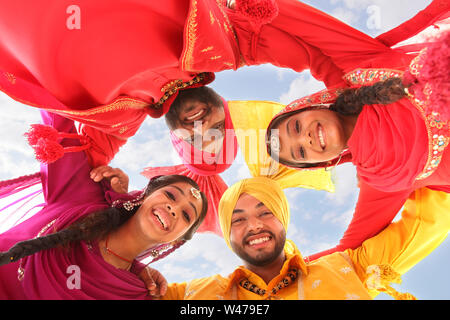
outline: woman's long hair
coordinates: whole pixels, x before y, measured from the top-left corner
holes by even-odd
[[[17,243],[7,251],[0,253],[0,265],[10,263],[43,250],[64,246],[81,241],[90,241],[105,238],[107,234],[117,229],[136,213],[139,207],[138,205],[130,211],[120,208],[111,207],[88,215],[66,228],[51,234],[33,239],[22,241]],[[159,176],[150,180],[145,190],[144,197],[145,198],[157,190],[169,185],[179,182],[184,182],[189,184],[199,190],[197,183],[188,177],[181,175],[168,175],[166,176]],[[190,240],[204,219],[206,215],[208,207],[207,198],[203,192],[200,192],[203,204],[202,209],[198,218],[180,240]]]
[[[344,90],[337,98],[335,102],[328,109],[346,116],[359,115],[365,105],[371,105],[375,104],[386,105],[393,103],[405,97],[407,94],[401,78],[395,77],[382,81],[381,81],[369,86],[363,86],[359,88],[352,88]],[[270,138],[271,130],[277,128],[283,120],[297,113],[318,108],[324,108],[319,106],[317,107],[312,106],[281,115],[281,116],[274,120],[268,131],[267,144],[267,150],[270,156],[271,154]],[[298,163],[292,162],[279,158],[278,162],[289,167],[302,168],[322,167],[327,166],[327,162],[313,163]]]

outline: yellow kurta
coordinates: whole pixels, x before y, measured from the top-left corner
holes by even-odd
[[[164,299],[169,300],[216,300],[221,299],[238,300],[285,299],[291,300],[302,299],[337,299],[341,300],[350,299],[371,299],[380,291],[386,291],[387,280],[393,280],[377,274],[377,270],[383,272],[394,270],[399,274],[403,274],[424,258],[440,244],[446,238],[450,228],[450,195],[446,193],[423,188],[415,191],[405,205],[401,220],[392,224],[375,237],[367,240],[357,249],[334,253],[323,257],[310,263],[305,263],[300,254],[286,254],[287,258],[279,275],[267,284],[257,275],[241,266],[226,278],[219,275],[198,279],[189,282],[170,284]],[[296,281],[273,296],[269,296],[272,288],[278,284],[286,275],[290,266],[296,266],[300,271]],[[239,281],[244,277],[262,289],[266,289],[266,295],[260,296],[239,286]],[[369,290],[375,288],[379,290]]]

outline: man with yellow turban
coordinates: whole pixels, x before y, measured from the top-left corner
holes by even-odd
[[[388,284],[392,282],[401,283],[400,275],[405,273],[437,247],[446,237],[450,228],[450,194],[425,188],[416,190],[409,198],[402,213],[402,219],[393,223],[380,233],[364,242],[360,247],[330,254],[310,262],[304,260],[293,242],[286,239],[290,216],[288,203],[282,189],[276,180],[263,177],[257,177],[243,180],[233,185],[224,193],[219,206],[220,223],[226,243],[243,261],[243,266],[239,266],[234,272],[227,277],[216,275],[187,282],[170,284],[163,300],[213,300],[217,299],[238,300],[283,299],[370,299],[380,292],[385,292],[399,299],[416,299],[410,293],[398,293]]]

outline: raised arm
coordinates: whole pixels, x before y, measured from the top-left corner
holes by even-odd
[[[425,188],[421,188],[412,193],[405,205],[401,220],[390,225],[382,232],[376,236],[366,241],[358,249],[346,251],[353,262],[356,272],[362,281],[366,281],[372,270],[376,270],[377,267],[385,270],[388,265],[388,269],[397,273],[400,275],[405,273],[440,245],[447,236],[450,229],[450,194]],[[379,281],[388,280],[382,278],[386,275],[381,274]]]
[[[324,255],[339,251],[343,251],[347,249],[354,249],[358,247],[366,240],[376,235],[389,225],[399,212],[412,191],[411,189],[395,192],[386,193],[373,188],[360,180],[359,185],[360,190],[358,199],[352,219],[346,231],[336,247],[306,257],[310,260],[314,260]]]
[[[235,27],[241,52],[248,65],[268,63],[298,71],[309,69],[315,78],[322,81],[328,86],[338,84],[342,75],[358,67],[366,67],[402,68],[412,59],[403,53],[392,49],[380,40],[371,37],[357,30],[337,19],[319,10],[298,1],[290,0],[277,0],[278,14],[270,23],[264,24],[259,28],[255,28],[252,20],[243,18],[239,8],[241,2],[246,0],[236,0],[235,9],[228,9],[229,15]],[[424,19],[418,19],[424,26],[428,26],[430,20]],[[442,7],[440,11],[446,11]],[[422,15],[429,12],[425,11]]]

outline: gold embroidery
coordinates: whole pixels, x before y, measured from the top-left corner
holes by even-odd
[[[418,76],[423,66],[420,62],[421,59],[424,58],[427,50],[427,48],[425,48],[420,51],[420,52],[411,62],[409,68],[410,73],[415,76]]]
[[[143,101],[130,98],[125,98],[121,97],[116,100],[110,104],[86,110],[61,110],[49,108],[42,108],[42,109],[56,113],[77,116],[89,116],[91,115],[105,113],[118,110],[135,109],[140,109],[149,106],[149,104]],[[94,120],[88,120],[94,122]]]
[[[167,91],[165,93],[160,99],[160,100],[152,106],[156,109],[157,109],[161,107],[164,103],[166,101],[174,94],[179,90],[182,89],[189,87],[195,84],[199,83],[205,79],[205,77],[206,73],[201,73],[199,74],[189,81],[185,82],[180,81],[176,81],[174,85]]]
[[[352,85],[367,85],[386,80],[393,77],[402,77],[405,72],[397,70],[391,69],[383,69],[369,68],[367,69],[356,69],[344,75],[343,79]]]
[[[119,129],[119,134],[123,134],[124,132],[128,130],[128,127],[126,126],[124,126]]]
[[[432,112],[427,115],[426,112],[426,102],[420,100],[412,97],[407,97],[419,111],[425,121],[428,137],[428,155],[426,164],[421,174],[416,177],[416,180],[421,180],[427,178],[436,170],[440,163],[445,149],[450,143],[450,123],[447,121],[441,121],[439,112]]]
[[[202,54],[203,53],[207,52],[213,49],[213,46],[210,46],[206,48],[201,50]]]
[[[197,0],[191,1],[192,9],[189,14],[187,21],[187,47],[186,54],[182,58],[182,66],[184,70],[192,70],[193,62],[193,54],[194,48],[197,38],[196,34],[197,30],[197,24],[196,20],[197,14]]]
[[[179,78],[178,80],[174,80],[169,82],[169,83],[165,85],[161,88],[161,92],[165,92],[168,91],[174,87],[175,87],[184,81],[180,80]]]
[[[213,25],[215,21],[215,19],[213,14],[211,11],[209,12],[210,16],[211,25]]]
[[[214,56],[209,58],[212,60],[216,60],[221,58],[221,56]]]
[[[24,259],[20,259],[19,266],[17,270],[18,276],[18,280],[21,281],[23,280],[25,273],[25,271],[22,264],[23,260]],[[38,238],[39,237],[46,231],[55,223],[56,219],[53,220],[42,228],[39,232],[34,239]]]
[[[450,124],[446,121],[442,121],[438,112],[427,112],[428,106],[426,101],[421,101],[409,93],[407,97],[411,102],[419,111],[424,119],[427,130],[429,145],[429,149],[427,161],[423,171],[416,178],[416,180],[424,179],[431,175],[437,168],[441,160],[444,151],[450,142],[449,132],[450,128]],[[392,77],[403,77],[404,72],[391,69],[357,69],[344,75],[344,80],[353,85],[369,85],[379,81],[383,81]],[[420,54],[411,61],[410,70],[411,74],[416,75],[419,73],[421,68],[420,59],[426,51],[422,50]],[[425,93],[429,96],[429,91]]]
[[[14,85],[16,82],[16,78],[13,74],[8,72],[4,72],[4,75],[9,82]]]

